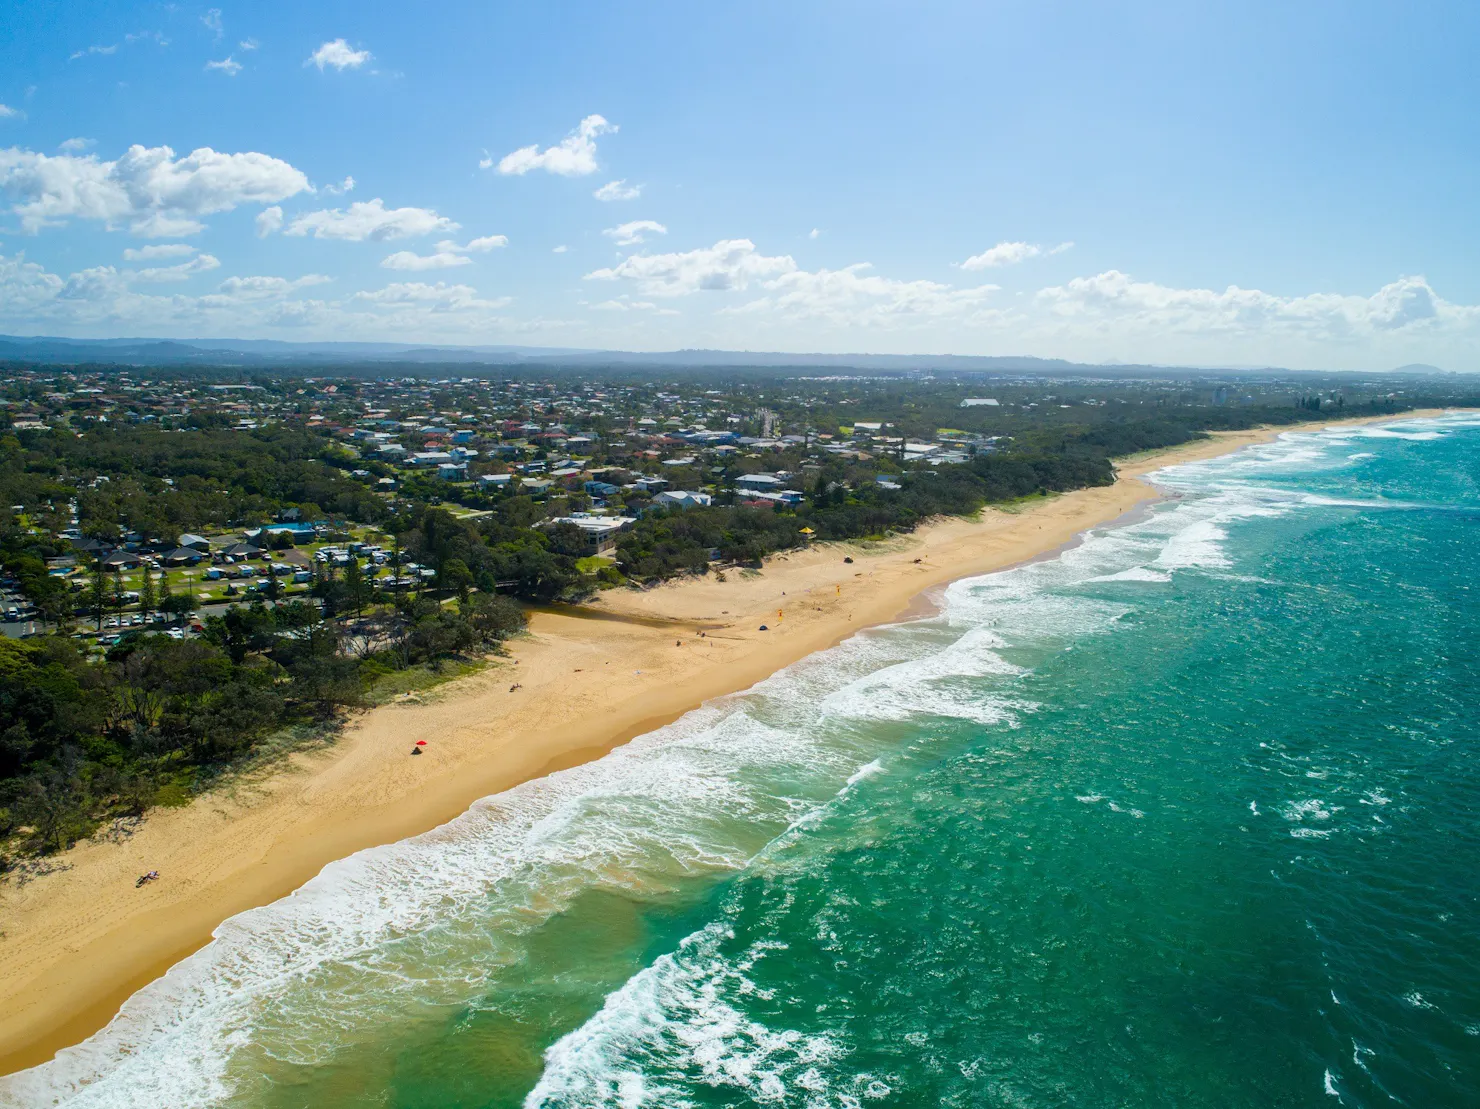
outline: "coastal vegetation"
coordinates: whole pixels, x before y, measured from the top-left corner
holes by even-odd
[[[581,600],[599,589],[759,564],[766,556],[817,541],[871,539],[910,531],[926,520],[1114,481],[1114,458],[1176,445],[1219,431],[1340,416],[1379,415],[1463,398],[1356,383],[1239,382],[990,380],[692,373],[658,384],[639,372],[445,380],[202,374],[25,367],[0,392],[0,563],[7,595],[30,613],[0,640],[0,841],[9,855],[58,851],[106,821],[187,800],[239,766],[283,748],[283,737],[330,733],[346,712],[486,655],[525,624],[522,605]],[[603,520],[612,526],[604,544],[592,532]]]
[[[323,735],[345,712],[376,698],[377,685],[419,668],[435,672],[447,660],[490,651],[524,625],[523,611],[509,599],[483,594],[445,604],[431,593],[398,599],[365,619],[343,622],[324,619],[319,606],[302,601],[234,607],[205,619],[203,635],[188,639],[148,633],[128,636],[99,656],[76,640],[55,634],[24,640],[0,637],[0,835],[17,855],[47,852],[68,846],[110,818],[141,815],[153,805],[183,803],[286,731]]]

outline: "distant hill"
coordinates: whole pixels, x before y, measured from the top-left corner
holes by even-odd
[[[832,369],[841,370],[971,372],[1082,373],[1092,376],[1130,376],[1139,372],[1162,375],[1168,367],[1118,363],[1112,368],[1027,356],[889,355],[731,351],[700,349],[659,352],[640,352],[528,346],[451,346],[365,342],[290,342],[278,340],[209,339],[171,340],[148,338],[84,339],[0,336],[0,360],[69,364],[106,364],[126,366],[300,367],[304,369],[340,367],[353,363],[407,363],[473,366],[668,367]]]
[[[909,355],[856,353],[842,354],[698,349],[652,352],[504,345],[453,345],[371,342],[292,342],[279,340],[207,339],[17,337],[0,335],[0,360],[64,365],[191,366],[215,368],[223,371],[295,368],[306,372],[343,373],[358,365],[393,375],[400,368],[443,366],[447,372],[476,373],[494,367],[642,368],[786,369],[790,370],[1026,374],[1112,379],[1163,378],[1180,374],[1287,375],[1294,372],[1280,367],[1233,365],[1191,366],[1132,364],[1116,360],[1096,365],[1029,356]],[[1411,376],[1450,375],[1434,366],[1413,363],[1391,372]]]

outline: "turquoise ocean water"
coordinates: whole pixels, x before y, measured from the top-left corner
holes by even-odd
[[[334,864],[292,897],[226,922],[211,945],[132,998],[110,1028],[46,1066],[0,1082],[2,1105],[315,1107],[960,1106],[1477,1106],[1480,1091],[1480,418],[1457,416],[1306,434],[1157,476],[1177,496],[1131,525],[1097,531],[1058,558],[950,586],[938,617],[869,631],[592,763],[486,800],[441,830]]]

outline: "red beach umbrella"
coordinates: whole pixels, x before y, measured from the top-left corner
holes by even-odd
[[[423,741],[416,741],[415,745],[419,747],[427,745],[427,741],[421,740]]]

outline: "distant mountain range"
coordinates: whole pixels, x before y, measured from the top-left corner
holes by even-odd
[[[1194,367],[1128,364],[1115,361],[1094,365],[1026,356],[823,354],[705,350],[642,352],[509,345],[453,346],[367,342],[291,342],[276,340],[209,339],[183,340],[148,338],[85,339],[0,336],[0,360],[72,365],[95,364],[135,366],[210,366],[224,369],[260,367],[341,368],[351,364],[499,366],[604,366],[805,368],[845,370],[1079,374],[1104,377],[1161,376],[1180,370],[1242,374],[1292,372],[1281,368],[1248,366]],[[1426,364],[1409,364],[1390,372],[1417,375],[1438,375],[1446,372]]]

